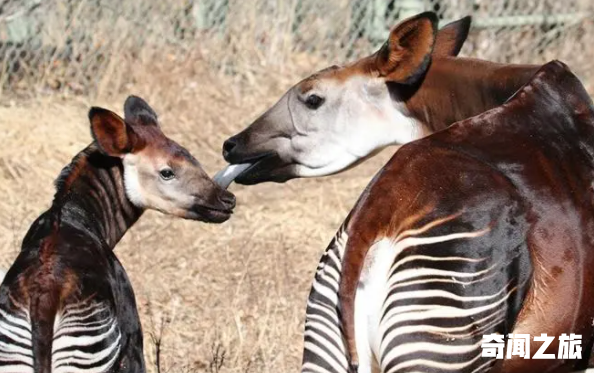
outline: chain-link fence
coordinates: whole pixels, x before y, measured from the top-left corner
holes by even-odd
[[[223,74],[249,74],[251,70],[278,65],[288,65],[299,55],[315,56],[333,63],[340,63],[368,53],[381,44],[390,29],[398,20],[424,10],[435,10],[444,22],[473,14],[473,30],[462,54],[503,62],[538,63],[555,58],[565,61],[588,83],[594,75],[594,1],[588,0],[236,0],[0,0],[0,54],[1,58],[0,85],[4,91],[66,90],[91,94],[122,89],[136,65],[164,59],[175,60],[198,56]]]

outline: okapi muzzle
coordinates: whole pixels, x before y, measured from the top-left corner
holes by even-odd
[[[242,171],[233,178],[238,184],[250,185],[265,181],[283,182],[287,180],[298,176],[294,164],[294,160],[291,153],[292,149],[291,138],[297,132],[292,119],[289,100],[291,92],[285,95],[270,109],[256,120],[247,128],[238,134],[226,140],[223,145],[223,155],[226,161],[232,164],[246,164]]]

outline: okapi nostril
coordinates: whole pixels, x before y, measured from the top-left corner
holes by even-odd
[[[237,144],[235,140],[232,138],[230,138],[224,142],[223,147],[223,156],[226,157],[227,157],[230,152],[235,148]]]
[[[225,208],[229,209],[233,209],[235,207],[236,203],[236,199],[235,195],[229,192],[225,192],[225,193],[220,194],[217,196],[218,202],[225,206]]]
[[[232,194],[228,193],[230,194],[226,194],[220,197],[220,199],[224,204],[228,206],[228,208],[233,209],[236,205],[236,197]]]

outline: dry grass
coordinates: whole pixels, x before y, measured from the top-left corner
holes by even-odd
[[[251,187],[231,186],[239,201],[235,216],[222,226],[178,220],[152,212],[146,213],[117,247],[116,252],[127,270],[135,290],[145,333],[145,352],[149,372],[156,372],[152,336],[158,336],[161,323],[165,323],[161,349],[161,372],[264,372],[297,371],[301,360],[303,319],[306,297],[318,259],[362,189],[390,154],[386,153],[344,175],[323,179],[294,181],[283,185],[267,184]],[[48,207],[53,195],[53,181],[63,166],[91,140],[86,115],[89,105],[100,104],[120,112],[125,95],[113,100],[88,102],[82,99],[40,99],[16,104],[6,100],[0,110],[0,129],[2,144],[0,154],[0,267],[7,268],[16,256],[23,236],[34,218]],[[255,86],[215,78],[198,61],[175,66],[154,66],[148,71],[136,71],[136,80],[144,83],[129,85],[128,91],[145,97],[158,110],[165,133],[188,147],[211,175],[224,165],[219,150],[224,139],[252,121],[258,114],[275,101],[297,76],[292,76]],[[268,76],[280,76],[271,71]]]
[[[311,0],[168,0],[121,1],[117,0],[21,0],[5,1],[0,16],[0,95],[17,91],[28,96],[55,91],[105,95],[121,92],[136,67],[164,58],[185,58],[188,53],[198,53],[214,69],[229,75],[240,75],[246,81],[255,81],[262,71],[294,66],[296,52],[340,62],[349,56],[355,58],[368,54],[382,44],[388,29],[396,24],[402,2],[395,1]],[[594,52],[591,41],[594,30],[594,3],[590,0],[456,1],[432,0],[425,2],[426,10],[435,9],[443,19],[451,20],[472,14],[476,24],[490,20],[499,20],[499,25],[473,29],[463,53],[471,56],[502,62],[544,63],[554,57],[563,60],[585,79],[594,76]],[[510,16],[555,16],[575,13],[575,18],[554,25],[528,23],[521,26],[510,20]]]

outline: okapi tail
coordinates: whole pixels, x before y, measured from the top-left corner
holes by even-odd
[[[34,373],[51,373],[52,369],[52,348],[54,325],[57,309],[57,299],[50,294],[41,294],[36,299],[32,299],[30,316],[31,316],[33,361]]]
[[[339,284],[338,299],[340,307],[340,321],[348,355],[348,373],[358,373],[359,361],[355,337],[355,300],[356,292],[363,266],[364,261],[371,245],[358,234],[349,234],[345,244],[344,254],[342,261],[341,275]],[[352,211],[350,212],[343,224],[345,231],[351,233],[350,227]]]
[[[355,298],[357,287],[362,270],[363,263],[368,250],[368,246],[360,245],[354,245],[350,236],[346,246],[343,262],[343,270],[339,285],[339,296],[341,323],[348,353],[349,373],[357,373],[359,362],[355,336]]]
[[[55,250],[56,236],[54,233],[45,239],[40,248],[40,260],[42,263],[41,268],[33,274],[29,281],[28,291],[30,298],[30,310],[31,332],[33,359],[33,371],[36,373],[51,373],[52,369],[52,349],[54,329],[54,325],[61,297],[61,287],[54,272],[55,266],[52,260],[52,255]]]

